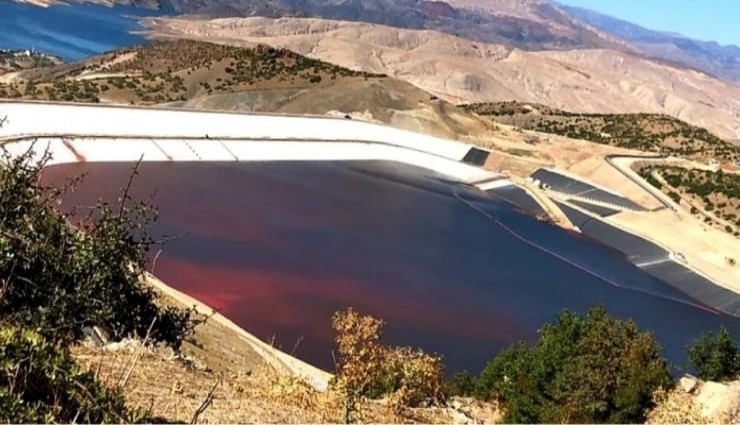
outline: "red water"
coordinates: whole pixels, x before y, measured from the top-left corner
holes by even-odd
[[[429,172],[388,163],[144,163],[134,187],[135,198],[153,197],[162,217],[152,230],[158,235],[182,235],[164,247],[154,272],[167,283],[211,305],[254,334],[322,367],[330,367],[333,347],[330,320],[333,311],[351,306],[387,320],[387,338],[391,343],[418,346],[443,354],[450,371],[479,369],[500,348],[519,339],[533,340],[537,328],[567,307],[581,312],[601,302],[616,316],[633,318],[660,337],[670,359],[682,362],[685,346],[704,329],[714,329],[722,322],[738,335],[738,320],[713,313],[691,304],[692,300],[637,269],[613,251],[527,217],[469,187],[447,181]],[[127,180],[131,164],[70,164],[46,169],[43,178],[51,183],[82,172],[90,173],[82,187],[66,199],[64,207],[93,203],[98,196],[113,201]]]

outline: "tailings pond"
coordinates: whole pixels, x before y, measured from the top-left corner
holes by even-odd
[[[537,329],[564,308],[582,312],[602,302],[615,317],[635,319],[640,327],[652,331],[659,338],[671,362],[684,363],[686,347],[703,331],[726,325],[736,340],[740,337],[740,321],[707,308],[672,287],[648,275],[628,262],[623,254],[580,235],[547,225],[480,191],[425,170],[387,162],[169,163],[143,163],[133,189],[135,199],[153,199],[160,209],[160,219],[152,228],[156,235],[179,236],[164,246],[154,271],[164,281],[214,307],[251,332],[316,365],[330,370],[333,346],[330,319],[334,311],[351,306],[387,320],[386,338],[390,343],[417,346],[444,355],[449,373],[465,369],[477,372],[500,348],[519,340],[534,341]],[[63,208],[93,204],[98,197],[115,202],[133,167],[125,163],[84,163],[48,167],[43,182],[59,183],[74,175],[88,174],[80,188],[68,195]]]

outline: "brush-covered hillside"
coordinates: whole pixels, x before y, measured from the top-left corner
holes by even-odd
[[[108,53],[79,62],[0,73],[0,98],[139,105],[153,105],[202,109],[326,115],[348,115],[366,120],[381,122],[403,128],[449,138],[458,138],[484,134],[493,127],[490,123],[403,81],[380,74],[356,71],[300,55],[289,50],[257,45],[249,48],[227,46],[187,40],[173,40],[132,47]]]
[[[155,104],[169,102],[183,102],[206,95],[264,89],[303,89],[332,84],[338,80],[382,78],[382,75],[356,72],[320,61],[307,58],[286,50],[260,46],[250,49],[244,49],[187,41],[171,41],[152,44],[125,49],[76,63],[50,67],[41,67],[21,73],[0,89],[2,97],[68,101],[103,102],[124,102],[138,104]]]
[[[598,143],[651,152],[657,152],[687,157],[699,161],[715,160],[729,162],[740,160],[740,148],[716,136],[703,128],[692,125],[668,115],[643,113],[635,114],[596,114],[568,112],[543,105],[518,102],[472,103],[462,107],[466,110],[488,118],[496,122],[517,126],[524,129],[561,135],[572,138],[587,140]]]

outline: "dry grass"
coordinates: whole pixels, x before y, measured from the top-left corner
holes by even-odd
[[[682,389],[680,385],[668,392],[660,391],[653,396],[657,406],[649,413],[647,423],[652,424],[671,423],[694,424],[714,423],[719,424],[735,424],[740,423],[740,405],[736,401],[740,400],[737,389],[734,393],[730,392],[723,395],[715,394],[711,397],[702,397],[703,386],[711,384],[698,381],[696,388],[688,392]],[[730,387],[737,386],[737,382],[729,383]],[[704,403],[712,405],[708,411]],[[725,398],[724,403],[720,402],[723,397]]]
[[[161,353],[146,351],[136,364],[132,374],[124,389],[128,403],[133,407],[148,409],[155,418],[165,421],[180,422],[191,422],[195,413],[209,394],[213,393],[213,402],[198,419],[198,423],[277,422],[295,423],[300,422],[325,422],[320,410],[311,404],[314,400],[301,394],[302,391],[313,393],[307,385],[303,389],[297,381],[292,388],[285,383],[285,379],[264,365],[254,370],[236,370],[228,372],[207,370],[194,370],[179,359],[171,358]],[[133,353],[125,350],[112,352],[98,348],[76,347],[73,351],[78,361],[95,371],[104,382],[112,386],[118,384]],[[280,391],[288,397],[275,396]]]
[[[170,422],[191,422],[195,413],[212,390],[213,401],[198,418],[197,423],[337,423],[341,420],[339,398],[335,392],[318,392],[306,383],[294,377],[281,375],[263,364],[254,369],[223,371],[194,369],[181,360],[172,357],[164,352],[145,350],[136,364],[124,390],[129,405],[149,410],[155,419]],[[363,406],[364,420],[370,422],[395,423],[450,423],[462,415],[448,408],[425,408],[405,409],[399,415],[383,402],[369,401]],[[74,358],[97,374],[109,386],[118,385],[133,354],[130,350],[109,351],[96,347],[78,346],[73,349]]]
[[[678,423],[685,424],[698,424],[707,423],[707,420],[701,416],[699,407],[694,405],[693,397],[679,388],[675,388],[669,392],[660,391],[655,394],[654,399],[656,403],[656,407],[649,413],[647,423],[652,424]]]
[[[233,331],[214,321],[209,321],[197,328],[194,337],[197,344],[187,341],[182,349],[185,359],[175,356],[171,350],[159,347],[142,349],[139,341],[127,341],[114,350],[82,345],[71,348],[78,361],[95,373],[109,386],[120,385],[133,358],[138,358],[124,387],[124,392],[130,406],[149,410],[156,420],[171,422],[191,422],[195,414],[208,398],[213,399],[197,419],[197,423],[336,423],[342,421],[340,395],[335,391],[320,392],[300,379],[275,370],[254,351],[250,344]],[[362,408],[364,421],[380,423],[437,423],[470,422],[470,413],[464,414],[460,411],[480,413],[485,418],[491,417],[492,407],[467,404],[458,410],[447,407],[406,408],[396,412],[386,401],[364,401]],[[169,304],[173,301],[165,299],[162,303]]]

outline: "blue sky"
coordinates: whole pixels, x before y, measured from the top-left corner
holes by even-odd
[[[696,39],[717,41],[721,44],[731,44],[740,45],[740,0],[558,0],[561,4],[583,7],[635,23],[644,27],[655,30],[676,32]]]

